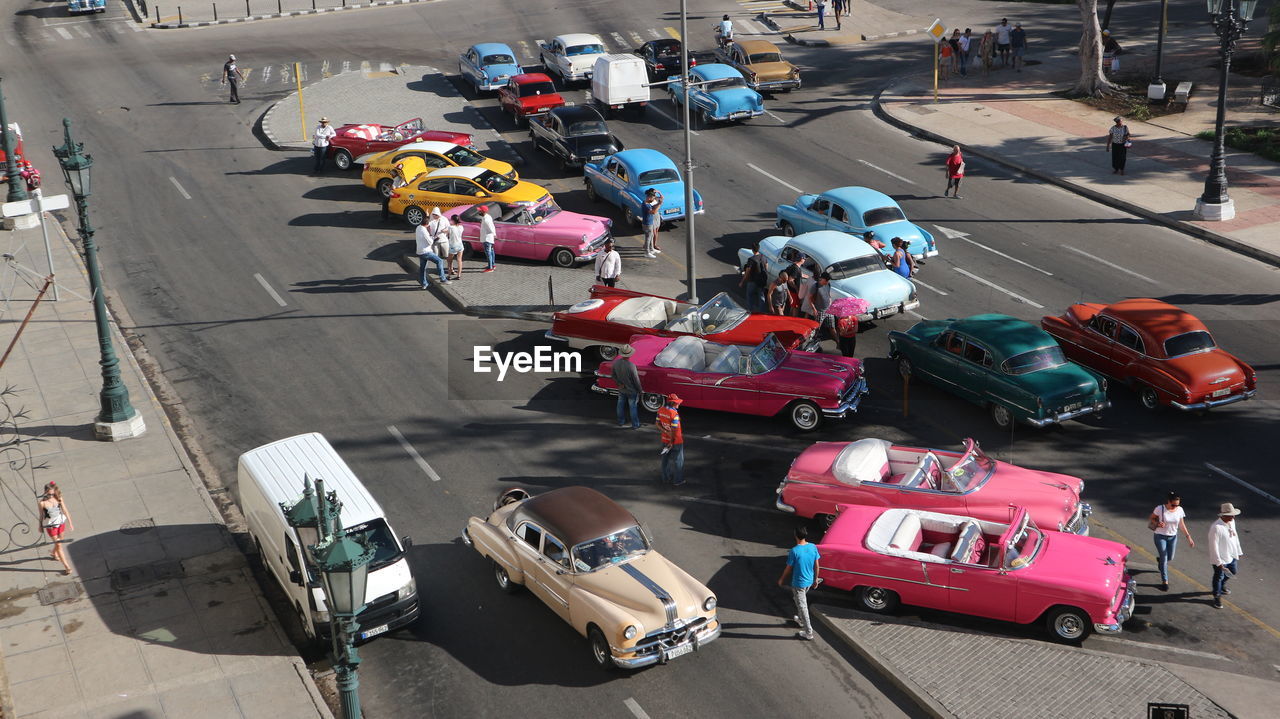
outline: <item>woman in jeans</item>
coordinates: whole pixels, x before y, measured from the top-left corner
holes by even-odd
[[[1189,544],[1193,549],[1195,545],[1185,521],[1185,512],[1181,506],[1181,497],[1175,492],[1169,492],[1166,501],[1161,505],[1155,507],[1148,521],[1154,533],[1154,541],[1161,580],[1160,591],[1168,591],[1168,564],[1174,559],[1178,537],[1179,526],[1187,538]]]

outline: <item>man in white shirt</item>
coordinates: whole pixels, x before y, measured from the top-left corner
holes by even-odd
[[[595,259],[594,267],[597,282],[601,283],[609,287],[615,287],[621,272],[621,256],[615,249],[613,239],[608,239],[605,243],[602,250]]]
[[[1007,18],[1003,18],[1000,25],[996,26],[994,30],[996,38],[996,49],[1001,59],[1002,66],[1008,66],[1010,54],[1011,33],[1012,29],[1008,24]]]
[[[332,138],[336,137],[336,132],[329,124],[328,117],[321,117],[318,125],[313,134],[313,151],[315,162],[313,174],[319,174],[323,169],[324,164]]]
[[[718,34],[721,44],[726,46],[733,41],[733,24],[728,14],[725,14],[721,22],[718,27]]]
[[[419,282],[421,289],[426,290],[429,286],[426,261],[431,261],[436,263],[439,273],[440,283],[448,284],[448,280],[445,273],[445,261],[434,251],[436,239],[432,232],[428,222],[416,228],[415,233],[416,253],[419,263]],[[438,207],[433,215],[438,216]]]
[[[487,262],[487,268],[482,272],[493,272],[495,268],[495,254],[496,228],[487,205],[480,205],[479,210],[481,219],[480,228],[480,239],[482,243],[486,254]]]
[[[1219,519],[1211,525],[1208,535],[1208,550],[1213,568],[1212,586],[1213,606],[1219,609],[1223,607],[1221,596],[1231,592],[1226,587],[1227,581],[1237,573],[1237,561],[1243,554],[1240,543],[1235,518],[1241,512],[1230,503],[1223,503],[1220,508]]]

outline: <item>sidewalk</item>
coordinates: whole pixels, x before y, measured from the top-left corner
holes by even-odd
[[[86,276],[76,251],[51,216],[48,225],[62,297],[53,303],[47,294],[0,373],[0,483],[5,493],[0,512],[0,629],[0,698],[3,717],[146,717],[150,718],[331,717],[306,668],[274,618],[252,574],[119,332],[113,340],[125,383],[147,429],[144,435],[116,443],[95,441],[92,430],[101,382],[96,335]],[[36,294],[36,275],[48,272],[39,228],[0,233],[0,244],[14,260],[0,268],[4,297],[0,302],[0,341],[7,347]],[[60,486],[74,525],[63,540],[74,574],[63,576],[35,519],[35,498],[49,480]]]

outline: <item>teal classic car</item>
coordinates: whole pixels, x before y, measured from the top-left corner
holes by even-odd
[[[1039,427],[1062,422],[1110,407],[1106,394],[1106,380],[1096,373],[1068,361],[1054,338],[1035,325],[1006,315],[982,314],[960,319],[921,321],[906,331],[889,332],[890,357],[896,359],[903,377],[916,376],[988,409],[995,423],[1004,429],[1019,421]]]

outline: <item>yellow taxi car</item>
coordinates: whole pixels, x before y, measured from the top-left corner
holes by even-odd
[[[432,170],[415,176],[406,186],[393,190],[389,202],[389,211],[403,216],[410,225],[417,226],[426,221],[432,208],[445,209],[494,201],[512,205],[537,205],[552,196],[546,189],[530,182],[514,180],[484,167],[452,167]]]
[[[364,186],[376,190],[384,197],[389,196],[392,188],[392,171],[397,163],[404,162],[404,177],[411,178],[431,170],[453,167],[478,167],[491,170],[512,180],[518,180],[518,175],[513,166],[508,163],[484,156],[467,147],[455,143],[439,141],[421,141],[407,144],[389,151],[368,154],[357,158],[356,162],[363,164],[362,179]]]

